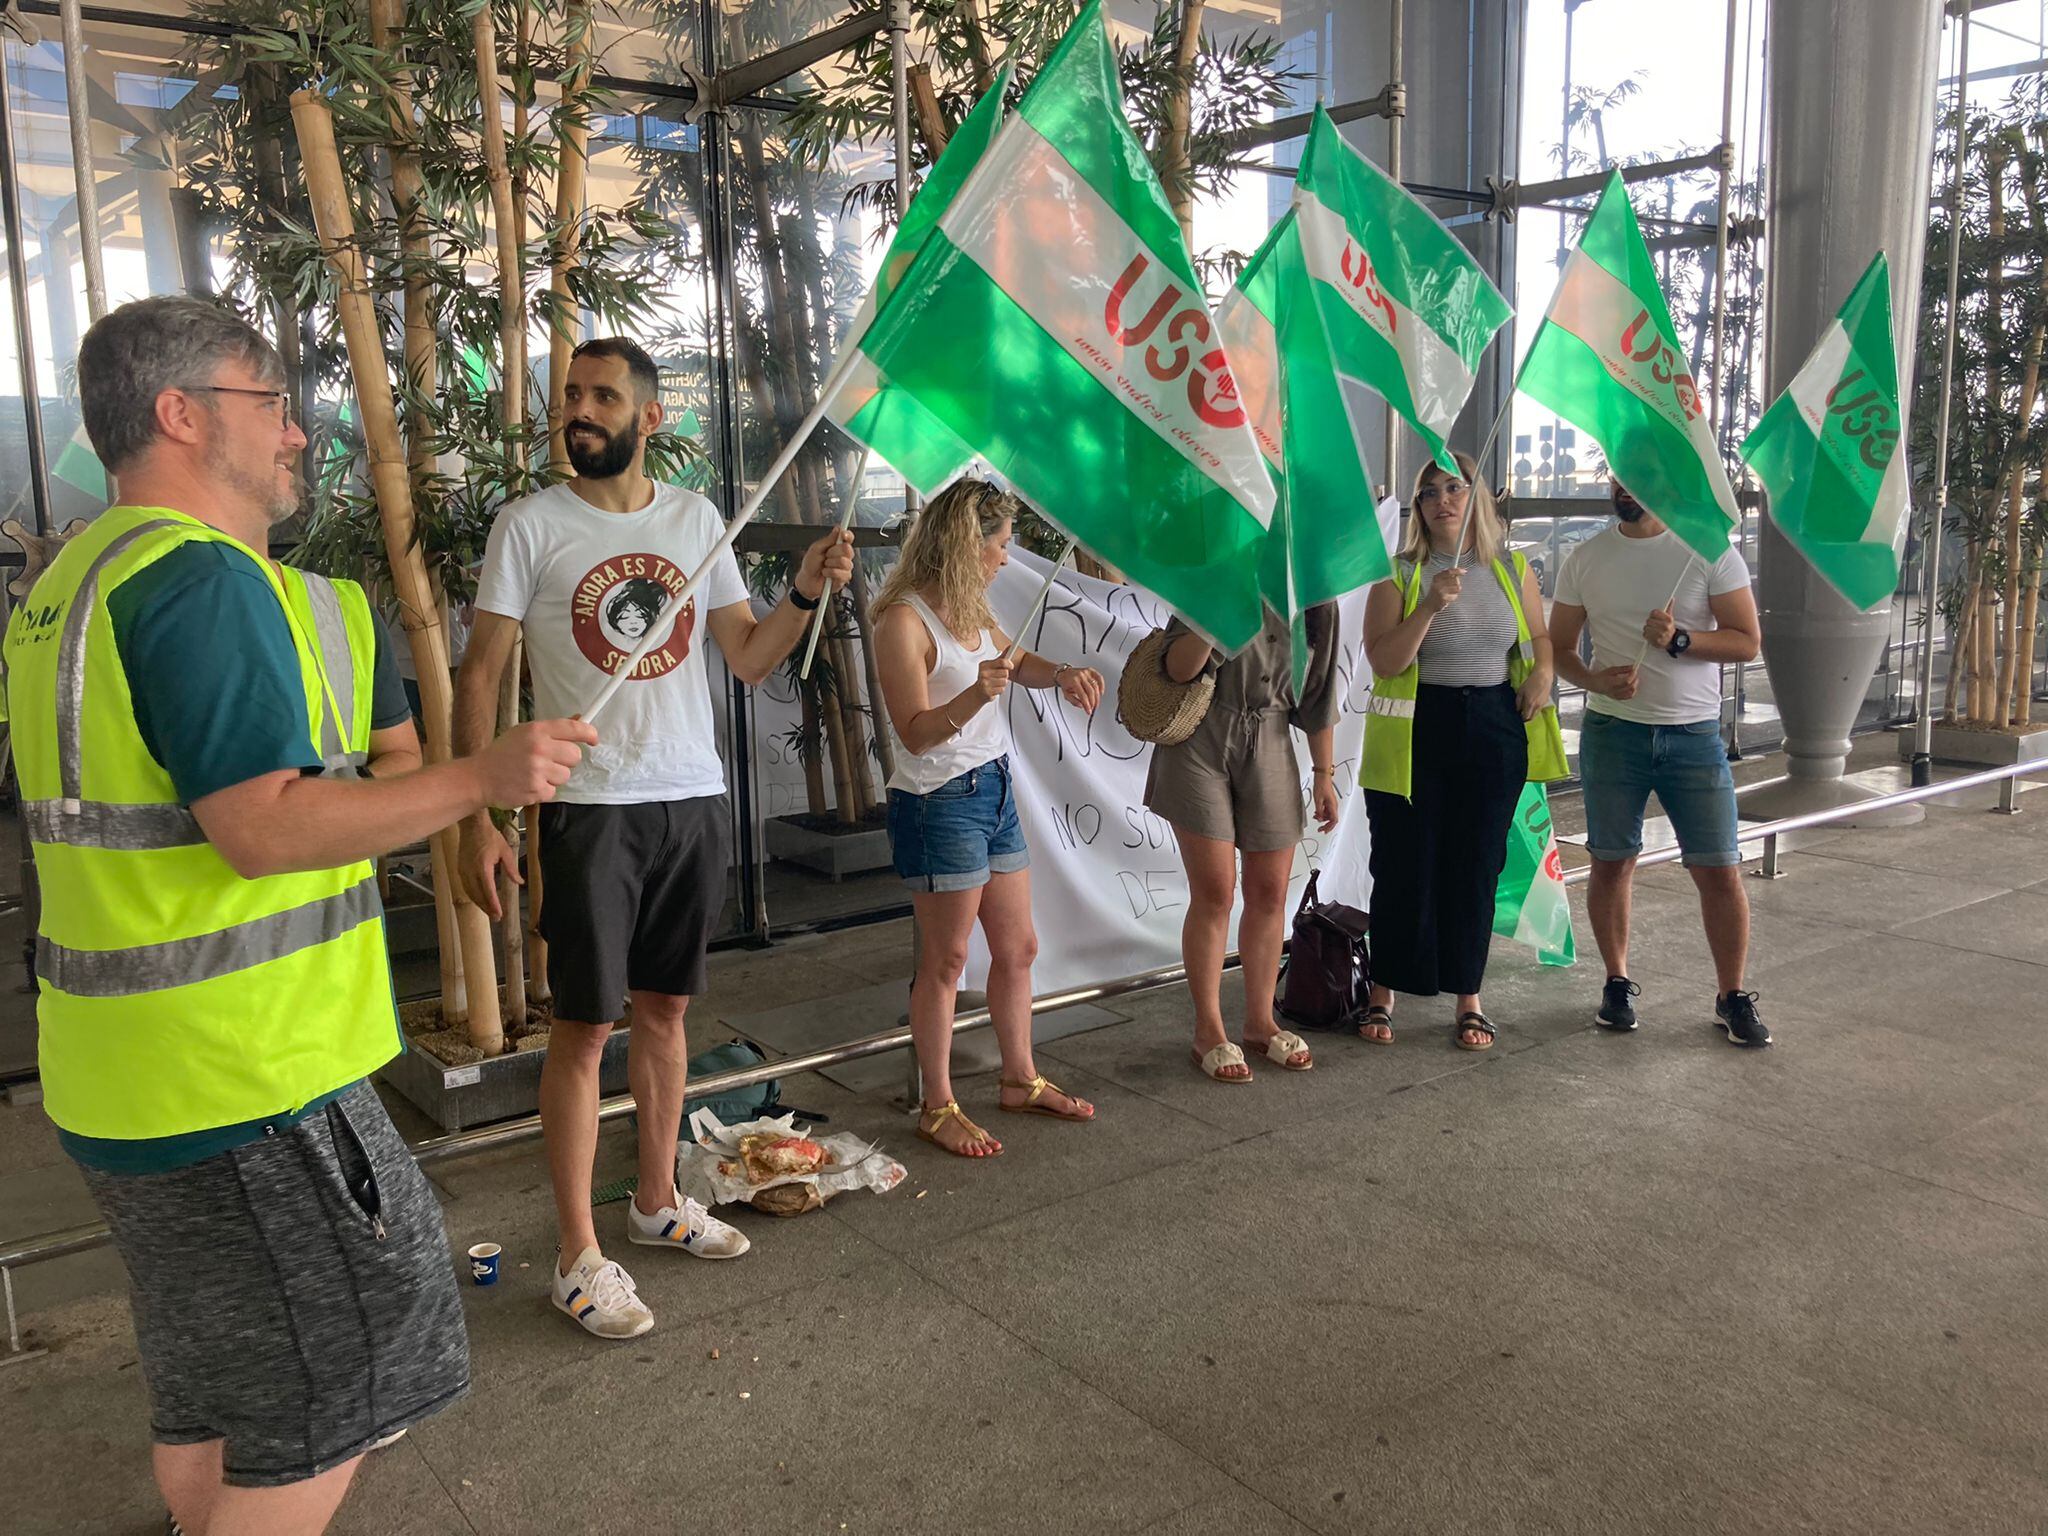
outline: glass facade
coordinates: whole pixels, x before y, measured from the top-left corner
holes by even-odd
[[[893,203],[894,160],[885,134],[818,152],[790,98],[805,86],[887,79],[886,42],[874,38],[762,85],[734,109],[693,120],[695,70],[735,65],[812,37],[847,15],[842,0],[655,0],[602,14],[596,42],[606,95],[592,127],[591,204],[652,214],[660,234],[614,251],[659,274],[653,306],[632,328],[660,361],[670,427],[697,447],[673,472],[734,514],[809,411],[880,258]],[[1508,362],[1526,348],[1592,197],[1563,194],[1523,208],[1515,224],[1483,216],[1488,177],[1533,181],[1702,154],[1720,139],[1725,10],[1676,11],[1609,0],[1487,0],[1430,8],[1408,4],[1409,113],[1402,172],[1490,267],[1520,314],[1496,377],[1484,374],[1462,429],[1475,447],[1504,392]],[[783,670],[756,691],[719,677],[740,852],[728,927],[735,935],[903,905],[894,877],[871,868],[884,770],[859,634],[832,630],[812,686]],[[91,129],[110,302],[171,291],[246,293],[218,126],[250,81],[228,78],[190,25],[162,1],[86,25]],[[105,483],[79,441],[71,362],[87,313],[56,18],[37,16],[41,43],[5,42],[26,287],[19,295],[0,267],[9,320],[24,308],[55,524],[97,512]],[[1764,0],[1736,0],[1734,221],[1720,378],[1711,355],[1716,177],[1709,168],[1647,175],[1632,190],[1697,378],[1724,391],[1725,448],[1760,407]],[[1370,101],[1388,81],[1390,0],[1210,0],[1206,22],[1211,46],[1264,39],[1286,80],[1262,118]],[[855,499],[868,585],[883,576],[904,486],[828,427],[775,484],[740,547],[760,595],[778,596],[796,554]],[[1569,548],[1603,524],[1598,452],[1531,401],[1513,406],[1497,468],[1513,496],[1514,539],[1543,569],[1546,591]],[[1193,240],[1215,297],[1289,203],[1299,137],[1270,144],[1196,206]],[[13,324],[0,328],[0,508],[33,523],[21,364]],[[2030,0],[1977,25],[1993,67],[2022,74],[2048,28],[2048,4]],[[1901,601],[1895,650],[1873,691],[1870,719],[1902,714],[1915,628]],[[1729,678],[1744,748],[1768,743],[1774,726],[1761,667]],[[346,371],[310,361],[310,413],[345,434]],[[1117,36],[1135,47],[1153,32],[1152,0],[1111,0]],[[1392,480],[1377,404],[1366,402],[1361,426],[1374,477]],[[1345,121],[1346,137],[1384,164],[1387,123],[1368,114]],[[570,320],[578,337],[604,328],[587,305]],[[532,337],[537,376],[545,377],[545,329]],[[543,79],[536,113],[555,98]],[[1744,553],[1756,554],[1752,509]]]

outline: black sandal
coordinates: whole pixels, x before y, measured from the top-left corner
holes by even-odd
[[[1466,1012],[1459,1016],[1454,1038],[1458,1049],[1469,1051],[1484,1051],[1492,1048],[1497,1034],[1496,1026],[1480,1012]],[[1469,1030],[1483,1033],[1485,1039],[1478,1043],[1469,1042],[1464,1037]]]
[[[1392,1024],[1393,1018],[1391,1010],[1381,1005],[1373,1005],[1368,1007],[1358,1029],[1359,1037],[1369,1043],[1384,1045],[1393,1044]],[[1366,1034],[1365,1030],[1376,1022],[1385,1023],[1389,1034],[1384,1038]]]

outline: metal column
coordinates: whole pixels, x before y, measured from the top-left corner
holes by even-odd
[[[1955,337],[1962,220],[1962,202],[1967,155],[1967,115],[1971,2],[1962,0],[1958,16],[1957,117],[1954,169],[1949,192],[1949,228],[1943,346],[1937,430],[1936,492],[1922,540],[1920,619],[1923,636],[1917,660],[1915,747],[1912,763],[1912,783],[1918,787],[1932,782],[1933,660],[1940,591],[1940,557],[1948,500],[1949,429],[1953,396]],[[1949,666],[1957,664],[1952,651]]]
[[[80,252],[85,276],[89,321],[97,321],[106,312],[106,286],[103,266],[95,165],[91,142],[88,84],[84,63],[85,52],[80,0],[59,0],[69,128],[76,191]]]
[[[1914,357],[1941,10],[1920,0],[1772,0],[1768,145],[1772,177],[1768,281],[1772,295],[1766,354],[1766,398],[1774,398],[1796,373],[1873,254],[1883,248],[1892,258],[1900,357]],[[1744,811],[1751,817],[1780,817],[1872,798],[1842,778],[1854,724],[1888,635],[1891,605],[1864,615],[1841,598],[1766,519],[1760,531],[1759,558],[1764,657],[1785,729],[1789,776],[1746,797]],[[1873,812],[1866,824],[1897,824],[1924,816],[1918,805]]]
[[[21,382],[30,489],[37,532],[46,535],[53,531],[34,336],[29,314],[28,281],[19,197],[20,187],[11,112],[11,84],[6,52],[11,37],[6,27],[0,24],[0,227],[4,227],[16,344]]]
[[[1523,7],[1520,0],[1434,1],[1407,7],[1402,60],[1394,77],[1419,82],[1457,82],[1457,89],[1417,88],[1406,92],[1407,121],[1402,126],[1401,172],[1406,181],[1473,189],[1514,178],[1521,158]],[[1470,402],[1451,438],[1454,447],[1476,453],[1511,385],[1514,353],[1512,322],[1480,361]],[[1457,222],[1450,231],[1505,293],[1513,294],[1518,223],[1495,218]],[[1400,453],[1385,468],[1396,494],[1403,497],[1423,459],[1423,445],[1412,432],[1402,432]],[[1504,466],[1512,459],[1504,440],[1493,459]],[[1365,135],[1354,132],[1353,142],[1366,145]],[[1492,474],[1495,485],[1507,476]]]

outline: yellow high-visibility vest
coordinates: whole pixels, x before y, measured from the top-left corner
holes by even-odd
[[[368,666],[357,662],[361,639],[375,637],[347,618],[353,602],[325,583],[305,587],[306,608],[295,608],[284,577],[259,552],[169,508],[112,507],[67,546],[12,616],[5,640],[7,693],[25,822],[43,895],[35,965],[39,979],[39,1059],[47,1111],[60,1129],[115,1141],[180,1135],[290,1113],[357,1080],[395,1055],[400,1046],[383,919],[371,862],[257,878],[241,878],[207,840],[137,726],[106,599],[125,581],[187,541],[223,541],[251,556],[276,593],[292,632],[306,694],[308,740],[324,760],[367,749]],[[342,622],[323,658],[317,593],[325,587]]]

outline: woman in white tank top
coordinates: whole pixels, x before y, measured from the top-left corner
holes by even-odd
[[[912,890],[920,947],[909,1015],[925,1091],[917,1135],[951,1153],[972,1158],[998,1155],[1002,1144],[963,1114],[951,1093],[950,1050],[958,983],[978,919],[991,954],[987,993],[1002,1060],[999,1109],[1078,1121],[1093,1118],[1093,1106],[1058,1089],[1036,1071],[1031,1044],[1031,966],[1037,949],[1026,853],[1008,761],[1009,732],[1001,700],[1009,687],[1056,688],[1075,706],[1092,713],[1105,691],[1100,673],[1021,651],[1008,662],[1009,639],[994,622],[986,591],[1006,562],[1017,500],[988,481],[962,480],[935,497],[918,516],[873,607],[879,674],[897,765],[889,781],[888,821],[895,868]]]

